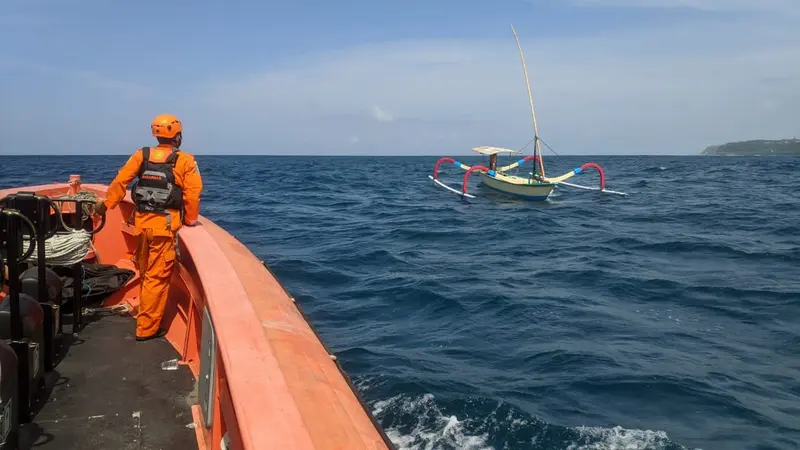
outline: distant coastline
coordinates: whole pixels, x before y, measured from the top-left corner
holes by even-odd
[[[800,139],[792,138],[793,139],[769,140],[755,140],[732,142],[720,145],[710,146],[703,150],[701,154],[709,156],[800,156]]]

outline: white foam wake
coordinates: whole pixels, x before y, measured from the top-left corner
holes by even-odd
[[[435,402],[432,394],[426,394],[418,398],[412,399],[402,395],[375,403],[373,413],[376,417],[388,410],[401,414],[408,414],[417,418],[417,422],[413,424],[410,431],[403,432],[394,427],[386,430],[387,435],[397,446],[399,450],[431,450],[447,448],[470,450],[495,450],[487,444],[487,435],[471,435],[464,430],[465,423],[454,416],[445,416],[439,409]]]
[[[376,402],[373,407],[373,413],[379,420],[384,416],[397,418],[404,425],[386,428],[387,435],[400,450],[504,450],[506,446],[496,449],[490,443],[488,434],[476,431],[486,429],[487,425],[503,423],[506,430],[533,427],[538,429],[528,448],[537,448],[536,443],[552,430],[551,426],[536,420],[512,419],[510,413],[508,418],[497,417],[497,411],[491,413],[489,417],[473,418],[459,418],[453,415],[444,414],[436,403],[432,393],[412,398],[402,394],[383,401]],[[570,442],[564,442],[564,450],[659,450],[676,447],[664,431],[640,430],[631,430],[619,426],[611,428],[593,427],[561,428],[569,436]]]
[[[580,441],[592,441],[585,443],[573,443],[568,446],[566,450],[640,450],[663,449],[671,443],[664,431],[639,430],[629,430],[619,426],[611,428],[591,427],[578,427],[574,429],[582,435]]]

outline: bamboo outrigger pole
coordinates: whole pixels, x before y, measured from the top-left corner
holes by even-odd
[[[545,173],[538,136],[538,130],[531,90],[529,80],[527,69],[518,36],[512,23],[511,28],[515,38],[523,68],[528,94],[531,112],[533,120],[534,134],[534,155],[538,157],[542,178],[545,178]],[[533,168],[533,172],[535,175],[536,163],[536,159],[534,159]]]

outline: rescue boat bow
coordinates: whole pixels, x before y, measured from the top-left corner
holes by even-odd
[[[202,215],[197,226],[182,228],[178,236],[179,259],[170,288],[170,299],[161,325],[168,330],[164,340],[138,343],[131,339],[136,322],[130,317],[137,310],[140,279],[130,259],[137,244],[132,228],[125,223],[133,208],[129,193],[119,207],[107,212],[104,228],[90,239],[92,247],[75,267],[103,263],[135,274],[99,305],[78,305],[85,324],[74,327],[85,340],[80,347],[72,347],[45,377],[73,376],[71,387],[51,387],[52,393],[30,386],[43,400],[43,407],[23,427],[17,437],[24,440],[32,425],[53,438],[39,448],[84,448],[90,441],[95,448],[129,448],[130,431],[138,425],[139,440],[159,448],[189,448],[188,439],[201,450],[228,448],[252,450],[391,449],[393,445],[373,416],[335,357],[267,266],[230,234]],[[108,186],[81,183],[78,177],[71,183],[24,187],[0,191],[0,199],[27,191],[51,199],[81,192],[103,197]],[[49,420],[54,415],[84,414],[93,409],[104,429],[83,428]],[[82,378],[108,372],[109,378],[80,386]],[[0,222],[24,228],[9,214],[0,214]],[[42,343],[39,335],[29,335],[26,342]],[[71,331],[58,338],[68,343]],[[109,406],[108,399],[115,399],[116,411]],[[175,413],[166,414],[163,408],[175,408]],[[8,373],[5,369],[0,376],[5,382]],[[183,380],[195,380],[182,388]],[[72,320],[60,310],[59,317]],[[81,287],[82,279],[71,280]],[[84,439],[72,435],[84,432]]]

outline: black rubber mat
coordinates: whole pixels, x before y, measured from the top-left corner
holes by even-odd
[[[30,424],[22,426],[21,449],[64,450],[80,449],[139,450],[197,449],[197,444],[192,422],[191,405],[195,404],[194,379],[186,366],[178,366],[177,370],[163,370],[162,363],[180,357],[171,345],[163,338],[142,342],[134,341],[135,321],[128,315],[119,315],[109,312],[99,312],[85,318],[87,324],[76,337],[71,334],[69,325],[65,323],[65,354],[52,373],[47,373],[48,397]]]

